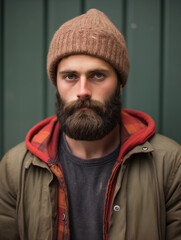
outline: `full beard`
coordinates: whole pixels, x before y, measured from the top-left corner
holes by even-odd
[[[113,95],[104,104],[98,101],[89,99],[79,99],[75,101],[69,103],[65,103],[59,94],[57,89],[56,94],[56,113],[58,120],[60,124],[61,131],[62,131],[69,137],[76,140],[83,140],[90,141],[97,140],[101,139],[108,134],[115,128],[117,124],[121,124],[121,116],[120,114],[121,106],[120,89],[118,86]],[[89,108],[86,110],[81,110],[84,108]]]

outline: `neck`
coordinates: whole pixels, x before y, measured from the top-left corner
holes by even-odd
[[[106,155],[112,151],[116,148],[120,141],[120,128],[118,124],[110,133],[103,138],[99,140],[91,141],[84,141],[76,140],[71,138],[66,135],[65,136],[67,143],[72,153],[76,156],[80,158],[87,159],[98,158],[102,157]]]

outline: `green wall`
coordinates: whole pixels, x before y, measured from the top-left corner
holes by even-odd
[[[58,27],[67,20],[76,16],[86,11],[91,8],[95,8],[104,11],[125,36],[129,53],[131,68],[128,83],[124,90],[123,97],[124,107],[131,108],[143,111],[151,115],[155,120],[157,127],[157,131],[170,137],[181,143],[181,132],[180,128],[181,118],[181,43],[181,0],[67,0],[0,0],[0,157],[11,147],[24,140],[27,132],[33,125],[50,115],[54,114],[54,90],[48,80],[46,72],[46,57],[50,40]]]

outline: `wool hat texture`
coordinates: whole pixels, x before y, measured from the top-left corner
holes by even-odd
[[[50,44],[49,50],[47,58],[47,69],[48,75],[52,83],[56,86],[57,65],[60,60],[65,57],[72,55],[80,54],[84,54],[97,57],[103,59],[114,67],[117,71],[121,78],[123,88],[126,83],[128,77],[129,67],[129,60],[126,46],[125,41],[123,36],[120,32],[104,13],[96,9],[90,9],[88,12],[72,19],[64,23],[55,33]]]

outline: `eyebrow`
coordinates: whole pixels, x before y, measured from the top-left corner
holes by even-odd
[[[91,69],[86,72],[89,74],[95,72],[100,72],[107,73],[110,71],[108,69],[100,68],[94,68],[96,69]],[[67,70],[59,71],[59,75],[60,73],[61,75],[70,73],[74,74],[78,74],[79,72],[75,70],[71,69],[65,69]]]

